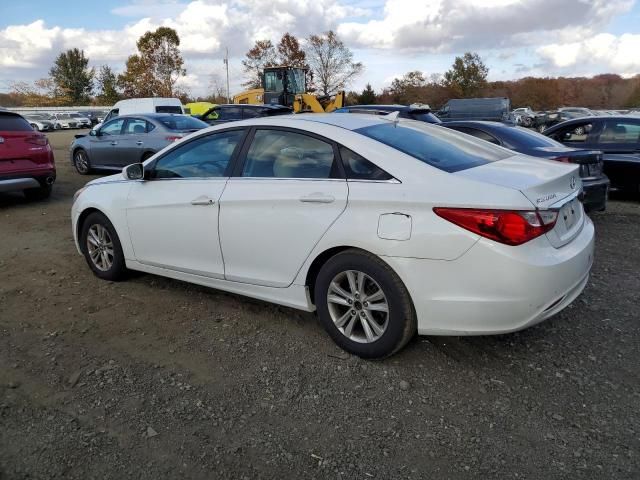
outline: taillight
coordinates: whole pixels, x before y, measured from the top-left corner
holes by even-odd
[[[43,136],[31,136],[31,137],[24,138],[26,142],[40,146],[45,146],[49,143],[47,137]]]
[[[482,236],[504,244],[514,246],[523,244],[551,230],[555,225],[559,213],[554,210],[533,210],[529,211],[509,210],[489,210],[481,209],[436,207],[432,210],[439,216],[459,226]]]
[[[181,139],[183,137],[179,136],[168,136],[164,138],[168,141],[173,142],[174,142]]]

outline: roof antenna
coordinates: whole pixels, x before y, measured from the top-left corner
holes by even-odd
[[[395,127],[399,122],[399,116],[400,112],[399,111],[395,111],[391,113],[390,113],[384,117],[384,118],[393,122]]]

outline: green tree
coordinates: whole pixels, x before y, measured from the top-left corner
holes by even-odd
[[[242,61],[243,68],[247,79],[243,84],[246,88],[253,89],[262,87],[263,68],[277,65],[278,59],[276,49],[270,40],[258,40],[250,50],[246,53],[245,57]]]
[[[368,83],[365,88],[362,92],[358,97],[358,103],[362,105],[375,104],[376,102],[376,95],[370,84]]]
[[[320,92],[324,95],[330,95],[342,90],[352,82],[355,77],[362,73],[364,67],[362,63],[353,61],[353,54],[332,30],[320,35],[311,35],[307,40],[306,57]]]
[[[55,96],[61,98],[66,98],[71,105],[79,105],[88,103],[93,89],[93,80],[95,73],[94,68],[88,69],[89,59],[84,55],[84,51],[75,48],[59,54],[54,63],[49,73],[55,87]]]
[[[420,101],[424,101],[426,87],[428,83],[422,71],[415,71],[408,72],[402,76],[404,77],[394,79],[389,90],[395,103],[406,104]]]
[[[102,105],[112,105],[120,99],[120,94],[117,88],[117,78],[110,67],[107,65],[102,65],[97,77],[97,88],[99,92],[96,100]]]
[[[125,72],[118,76],[118,84],[126,97],[149,97],[153,96],[168,97],[177,97],[185,94],[175,87],[180,78],[186,75],[183,59],[179,49],[180,41],[178,34],[174,29],[167,27],[160,27],[153,32],[147,31],[137,42],[138,53],[130,56],[127,60]]]
[[[472,97],[479,94],[481,89],[485,87],[487,83],[488,68],[477,53],[466,52],[462,57],[456,57],[451,69],[444,74],[443,85],[451,90],[451,95],[465,97]]]

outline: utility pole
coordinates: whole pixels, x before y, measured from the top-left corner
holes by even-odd
[[[227,103],[231,103],[230,93],[229,84],[229,65],[228,52],[228,48],[225,48],[225,54],[224,63],[226,67],[226,73],[227,93]]]

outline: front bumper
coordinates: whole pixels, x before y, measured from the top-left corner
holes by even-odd
[[[586,286],[594,255],[594,226],[587,216],[581,231],[569,244],[557,249],[552,247],[546,237],[542,236],[520,247],[510,247],[482,238],[460,258],[451,261],[414,259],[394,257],[383,257],[399,275],[410,293],[418,318],[418,333],[424,335],[482,335],[508,333],[526,328],[553,316],[571,303]]]
[[[608,192],[610,185],[609,179],[605,176],[594,179],[582,179],[583,189],[583,193],[582,202],[586,212],[596,211],[604,211],[606,207]]]

